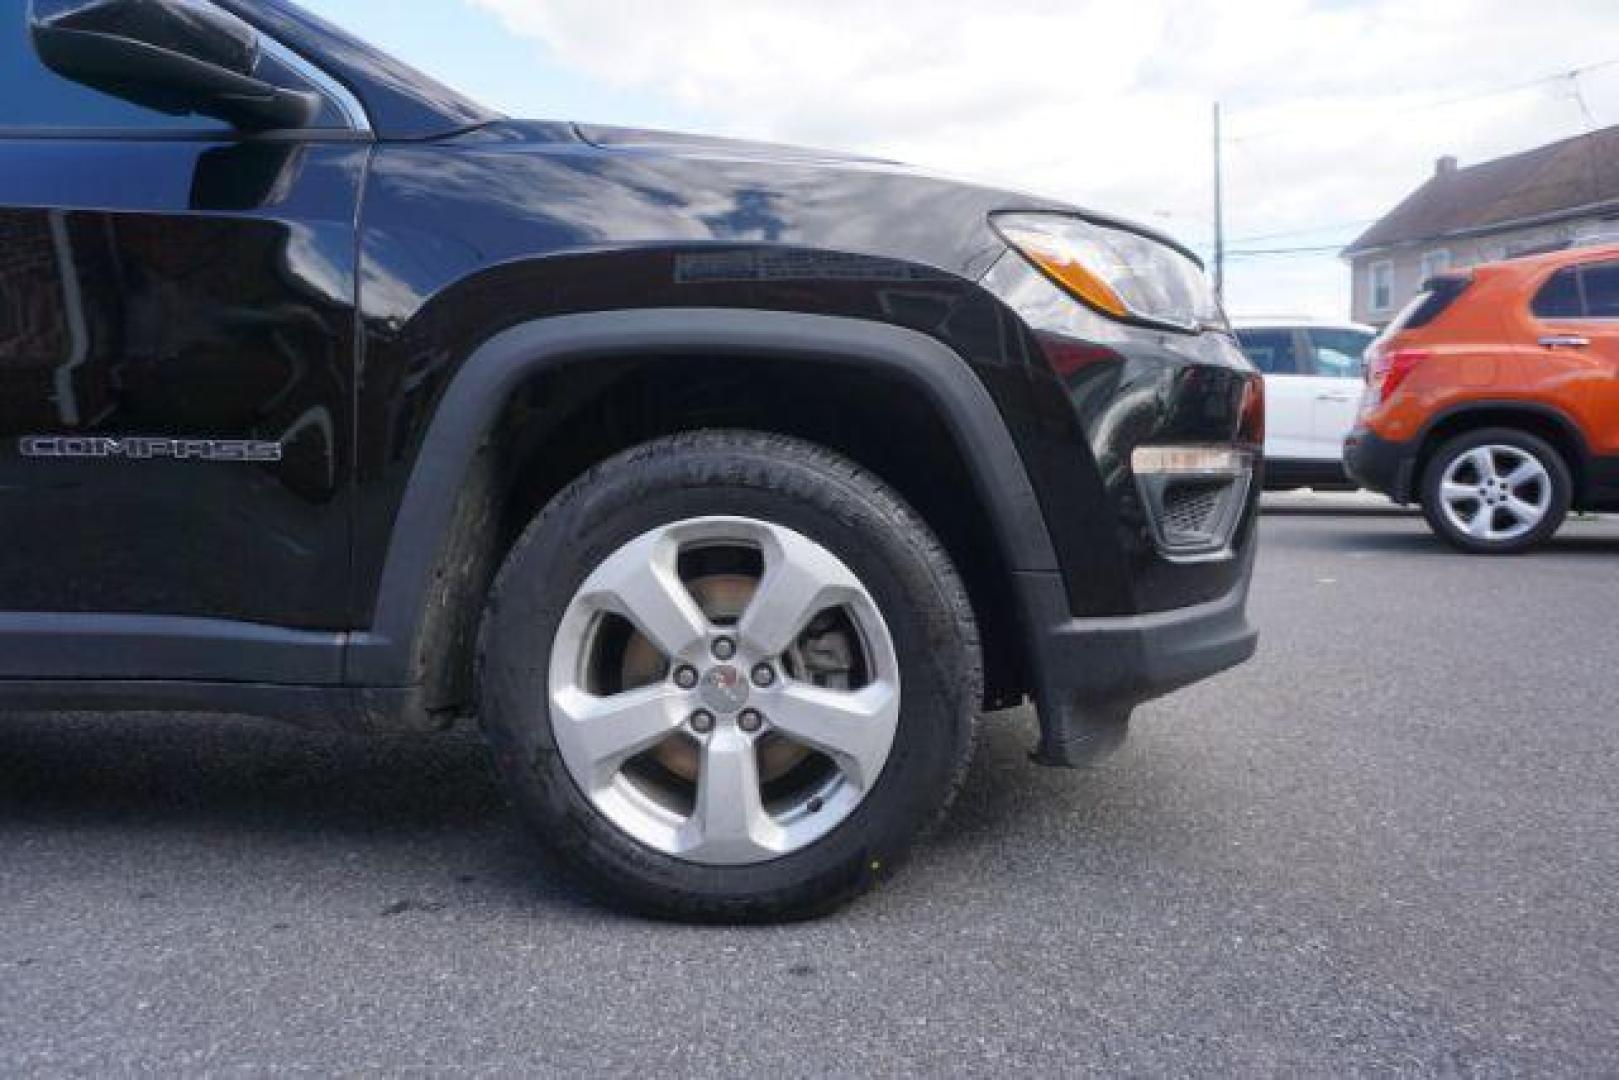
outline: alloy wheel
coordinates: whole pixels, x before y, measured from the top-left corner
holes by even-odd
[[[1454,459],[1446,468],[1438,488],[1444,516],[1456,530],[1479,541],[1506,542],[1517,540],[1541,526],[1553,506],[1553,482],[1547,467],[1534,455],[1521,448],[1501,443],[1474,447]]]
[[[827,548],[790,528],[744,517],[706,517],[667,524],[633,539],[603,560],[580,587],[560,622],[549,662],[549,707],[559,752],[570,775],[597,810],[626,833],[659,852],[688,861],[717,865],[755,864],[792,853],[823,837],[851,814],[876,784],[895,740],[900,706],[899,667],[892,639],[874,599],[855,574]]]

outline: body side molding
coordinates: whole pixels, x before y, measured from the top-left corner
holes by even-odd
[[[0,679],[0,709],[54,713],[72,711],[125,713],[135,711],[244,716],[288,723],[308,730],[360,734],[395,734],[438,730],[411,690],[372,690],[354,687],[285,685],[273,683],[146,679],[82,679],[68,680]]]
[[[0,612],[0,680],[191,679],[224,682],[335,685],[341,682],[343,648],[347,635],[339,632],[301,630],[203,617],[92,613]]]

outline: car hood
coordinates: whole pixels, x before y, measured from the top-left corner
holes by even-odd
[[[1078,215],[1157,236],[1153,231],[1054,200],[871,156],[712,136],[584,123],[503,120],[458,134],[449,142],[471,153],[463,167],[484,197],[503,192],[532,220],[551,219],[556,230],[578,234],[573,243],[756,243],[827,250],[913,262],[976,280],[1007,250],[989,223],[994,213],[1009,211],[1043,211]]]
[[[897,162],[847,153],[783,144],[668,131],[576,123],[572,127],[578,138],[598,148],[619,150],[628,149],[662,150],[691,154],[711,154],[735,159],[770,160],[785,162],[840,164],[857,163],[903,167]]]

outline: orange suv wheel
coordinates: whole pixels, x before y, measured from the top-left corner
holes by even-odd
[[[1429,461],[1422,479],[1422,509],[1433,531],[1459,549],[1472,554],[1515,554],[1530,550],[1550,538],[1563,523],[1571,503],[1572,484],[1568,466],[1559,453],[1543,439],[1523,431],[1505,428],[1488,428],[1465,433],[1444,443]]]

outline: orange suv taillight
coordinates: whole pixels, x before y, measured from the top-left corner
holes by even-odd
[[[1385,351],[1374,349],[1368,359],[1366,370],[1366,379],[1371,391],[1371,403],[1380,404],[1392,397],[1399,387],[1417,366],[1431,357],[1431,351],[1426,349],[1402,348]]]

